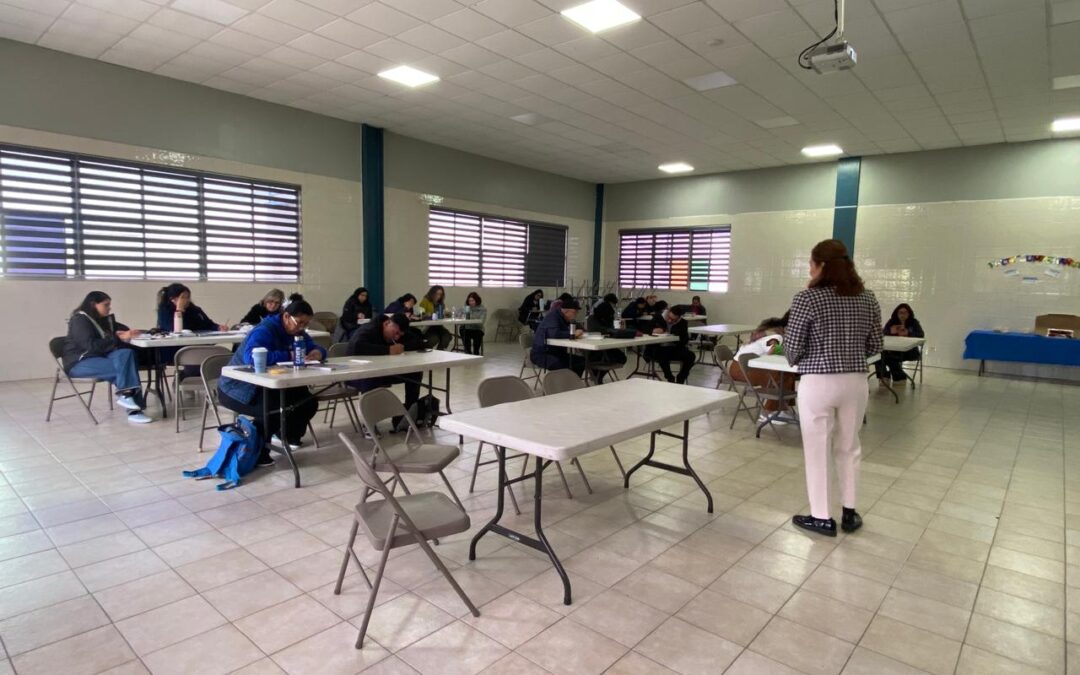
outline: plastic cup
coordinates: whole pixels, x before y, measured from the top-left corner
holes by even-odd
[[[254,372],[259,373],[265,373],[267,369],[268,350],[265,348],[257,347],[252,350],[252,356],[254,368]]]

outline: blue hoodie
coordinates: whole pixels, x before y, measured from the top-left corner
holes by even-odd
[[[271,365],[281,362],[292,362],[293,336],[287,333],[282,322],[282,314],[269,316],[250,332],[240,347],[234,354],[228,366],[253,365],[252,349],[262,347],[268,349],[267,364]],[[219,389],[232,398],[243,403],[249,403],[254,399],[257,386],[223,376],[219,381]],[[301,336],[304,341],[305,354],[316,348],[325,359],[326,350],[315,344],[310,336],[305,331]]]

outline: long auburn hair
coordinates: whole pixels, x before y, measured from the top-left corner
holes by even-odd
[[[857,273],[853,262],[844,243],[835,239],[829,239],[818,243],[811,251],[811,257],[814,263],[822,266],[821,274],[810,282],[809,287],[813,288],[828,287],[833,287],[837,295],[844,296],[853,296],[858,295],[864,291],[865,287],[861,278]]]

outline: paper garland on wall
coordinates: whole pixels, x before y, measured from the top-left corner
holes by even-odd
[[[1034,263],[1066,267],[1080,268],[1080,260],[1077,259],[1045,255],[1036,255],[1028,254],[1026,255],[1018,255],[1000,259],[993,260],[987,263],[990,268],[1013,265],[1020,262]]]

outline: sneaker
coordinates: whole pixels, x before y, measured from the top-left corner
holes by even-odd
[[[142,407],[130,396],[118,396],[116,400],[117,405],[131,411],[141,411]]]
[[[763,414],[759,415],[758,422],[760,424],[765,424],[771,422],[771,424],[778,426],[784,426],[788,424],[788,421],[781,417],[777,417],[770,419],[768,415]]]
[[[150,423],[154,420],[142,412],[143,411],[135,410],[128,414],[128,422],[135,424],[146,424]]]
[[[271,438],[270,442],[272,446],[279,448],[283,448],[283,445],[278,435],[274,434]],[[291,449],[296,449],[304,447],[306,445],[302,440],[297,442],[290,442],[289,444]]]
[[[261,456],[257,461],[256,467],[270,467],[275,465],[275,461],[270,455]]]

